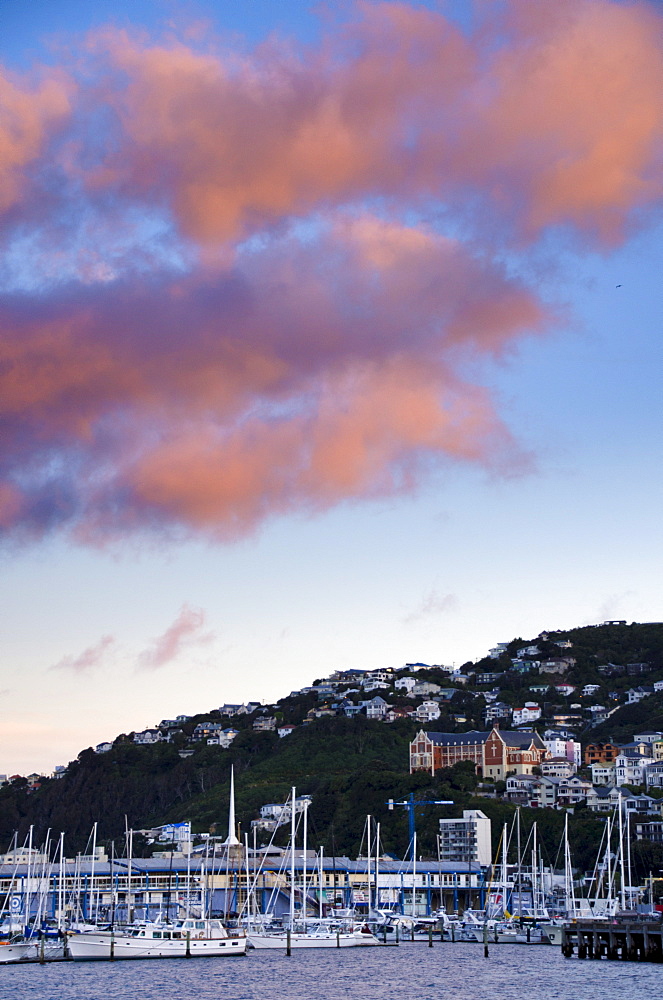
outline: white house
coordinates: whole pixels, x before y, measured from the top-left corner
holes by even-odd
[[[391,706],[380,696],[376,696],[365,704],[367,718],[378,719],[383,719]]]
[[[632,704],[636,703],[653,694],[655,689],[650,686],[641,686],[627,690],[627,703]]]
[[[526,702],[524,707],[514,708],[513,712],[512,721],[513,725],[517,726],[538,720],[543,712],[538,704],[531,702]]]
[[[558,757],[550,757],[542,761],[540,765],[541,773],[543,777],[564,778],[572,777],[576,769],[574,762],[563,756]]]
[[[410,693],[417,683],[417,681],[414,677],[408,676],[404,676],[396,680],[394,686],[397,689],[403,689]]]
[[[113,744],[109,742],[103,742],[99,744],[94,748],[96,753],[104,753],[108,752],[113,748]]]
[[[162,733],[159,729],[148,729],[134,734],[133,743],[140,745],[145,745],[154,744],[163,741],[164,737]]]
[[[290,724],[286,724],[278,727],[277,733],[280,738],[286,737],[292,733],[296,727]]]
[[[599,786],[615,786],[615,775],[614,764],[594,763],[590,765],[592,778],[592,784]]]
[[[439,704],[434,701],[424,701],[416,708],[415,715],[417,719],[422,722],[427,722],[434,721],[440,718],[441,713]]]
[[[365,692],[368,693],[375,690],[386,690],[390,688],[390,684],[385,681],[375,678],[369,676],[362,681],[362,686]]]
[[[546,733],[543,740],[545,746],[551,757],[564,757],[573,763],[576,767],[580,767],[582,762],[582,750],[581,743],[575,739],[563,738],[560,734],[549,735]]]
[[[644,783],[645,779],[645,770],[646,766],[652,763],[652,758],[644,756],[636,752],[627,751],[629,752],[621,752],[615,759],[614,765],[615,777],[615,785],[620,786],[626,784],[640,785]]]
[[[410,693],[415,696],[424,696],[436,694],[440,691],[441,686],[432,682],[424,681],[420,681],[415,684]]]
[[[600,689],[600,684],[586,684],[583,688],[581,693],[583,697],[590,697],[596,694]]]

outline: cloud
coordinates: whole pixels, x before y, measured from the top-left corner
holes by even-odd
[[[184,605],[175,621],[164,633],[153,640],[151,647],[141,653],[138,660],[138,669],[146,671],[153,671],[165,666],[178,657],[181,652],[192,646],[210,642],[214,637],[213,633],[201,633],[205,623],[205,612],[201,609],[197,609]]]
[[[544,335],[559,315],[545,294],[544,248],[567,236],[580,249],[613,246],[662,201],[661,124],[663,118],[662,17],[648,4],[566,0],[545,4],[518,1],[481,8],[474,33],[465,35],[440,13],[407,3],[358,4],[312,48],[270,42],[240,54],[199,33],[157,41],[108,27],[72,42],[67,65],[36,68],[20,78],[0,69],[0,105],[10,123],[0,135],[0,210],[5,251],[0,276],[0,532],[6,539],[33,539],[58,529],[94,546],[142,531],[233,540],[257,529],[270,518],[418,488],[430,475],[454,462],[469,462],[505,475],[532,467],[478,375],[492,360],[511,355],[524,337]],[[538,286],[527,279],[536,259]]]
[[[94,645],[87,648],[77,656],[68,655],[52,666],[49,670],[69,671],[77,675],[82,675],[90,672],[103,665],[109,652],[115,646],[115,638],[110,635],[105,635]]]
[[[403,624],[411,624],[454,611],[458,608],[458,597],[454,594],[448,594],[440,595],[433,589],[425,595],[419,607],[414,610],[403,618]]]

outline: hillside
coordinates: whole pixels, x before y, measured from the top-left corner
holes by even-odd
[[[514,639],[499,656],[463,666],[464,679],[455,678],[443,667],[412,665],[393,672],[391,683],[381,690],[394,710],[411,713],[418,701],[411,691],[395,687],[398,678],[415,675],[417,683],[436,684],[443,693],[428,695],[439,708],[439,718],[427,723],[406,714],[389,723],[366,718],[362,692],[351,675],[329,683],[321,681],[270,706],[254,706],[250,712],[232,717],[233,739],[228,748],[195,737],[204,726],[228,727],[231,722],[216,709],[182,721],[180,728],[165,728],[166,735],[153,745],[137,745],[132,734],[119,736],[105,753],[84,749],[61,777],[42,780],[39,787],[30,788],[24,778],[0,787],[0,841],[7,844],[16,829],[22,838],[31,824],[38,842],[48,829],[66,831],[68,853],[84,850],[91,826],[97,821],[101,840],[122,840],[126,822],[135,829],[191,818],[195,832],[226,833],[230,766],[235,767],[238,819],[246,832],[264,803],[284,801],[293,785],[314,797],[310,815],[312,842],[323,844],[327,853],[357,855],[367,812],[380,822],[384,850],[403,857],[408,845],[406,809],[389,810],[385,802],[415,793],[418,799],[453,799],[454,806],[418,809],[417,822],[421,851],[434,856],[437,819],[442,815],[459,815],[463,807],[480,807],[494,819],[494,837],[499,838],[499,825],[513,814],[514,806],[500,800],[473,797],[478,783],[470,765],[459,765],[435,775],[408,773],[408,743],[419,728],[458,732],[486,726],[485,673],[497,674],[500,700],[519,704],[545,678],[534,665],[547,656],[559,656],[560,643],[570,643],[574,662],[565,671],[564,680],[577,688],[588,683],[597,689],[590,699],[577,692],[566,698],[555,697],[554,676],[537,725],[542,731],[558,711],[577,703],[582,740],[629,739],[634,729],[663,729],[663,694],[652,694],[636,704],[624,704],[628,688],[663,678],[663,625],[603,625],[552,633],[532,640]],[[523,810],[525,827],[537,817],[550,861],[555,859],[565,813],[552,810]],[[581,859],[588,864],[601,820],[580,810],[571,823],[582,834]],[[615,709],[604,724],[592,726],[591,703],[600,699]],[[255,731],[268,718],[296,727],[285,739],[273,731]],[[517,651],[537,645],[538,658]],[[632,664],[639,665],[637,677],[628,672]]]

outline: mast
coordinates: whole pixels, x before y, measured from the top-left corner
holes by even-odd
[[[320,848],[319,861],[319,917],[321,921],[323,917],[323,864],[324,848],[321,844]]]
[[[624,838],[622,808],[622,794],[620,788],[618,801],[619,821],[619,839],[620,847],[619,851],[620,869],[620,887],[621,907],[622,911],[626,909],[625,878],[624,851]]]
[[[33,836],[33,826],[31,825],[29,829],[28,848],[28,859],[26,873],[26,902],[25,925],[25,929],[28,930],[31,911],[31,868]]]
[[[612,909],[612,881],[613,877],[612,872],[612,829],[614,820],[614,816],[608,816],[608,838],[606,850],[606,854],[608,861],[608,887],[606,909]]]
[[[522,867],[521,844],[520,808],[519,806],[517,809],[517,867],[518,889],[518,917],[521,922],[522,920]]]
[[[90,920],[92,920],[92,914],[94,907],[95,879],[96,844],[96,838],[98,825],[96,821],[93,826],[92,839],[92,856],[91,873],[89,895],[90,904],[89,911]],[[96,924],[96,915],[94,921]]]
[[[531,878],[532,899],[533,911],[533,915],[535,919],[538,917],[538,875],[537,852],[537,826],[536,821],[533,824],[533,838],[532,855]]]
[[[629,892],[629,908],[631,908],[633,900],[632,885],[631,843],[630,825],[631,819],[631,812],[627,810],[626,817],[626,837],[627,859],[627,873]]]
[[[294,931],[295,897],[295,802],[296,790],[293,785],[291,796],[291,836],[290,840],[291,870],[290,915],[290,930]]]
[[[508,869],[507,865],[508,845],[508,829],[506,821],[503,827],[502,862],[501,870],[502,878],[502,903],[503,917],[506,917],[508,892]]]
[[[306,925],[307,909],[307,816],[308,800],[303,800],[303,861],[302,884],[302,916],[304,920],[304,925]]]
[[[368,899],[368,911],[370,916],[371,906],[371,853],[372,849],[371,844],[371,834],[372,830],[371,825],[371,816],[367,814],[367,877]]]
[[[416,916],[416,859],[417,837],[415,832],[413,836],[412,847],[412,914],[414,920]]]
[[[571,917],[575,918],[576,912],[576,907],[573,884],[570,849],[568,834],[568,812],[565,817],[565,890],[567,917],[570,911]]]
[[[59,857],[58,893],[58,919],[57,924],[59,932],[63,929],[64,921],[64,836],[64,831],[60,834]]]
[[[375,910],[378,910],[380,905],[379,892],[379,866],[380,844],[380,824],[379,821],[376,825],[375,854],[374,877],[375,882],[374,905]],[[371,916],[369,907],[369,918]]]
[[[131,885],[132,873],[132,862],[133,840],[133,831],[132,829],[128,831],[128,854],[127,877],[127,892],[126,896],[127,904],[127,922],[130,923],[133,921],[133,911]]]
[[[248,834],[244,833],[245,845],[245,854],[246,876],[246,905],[248,928],[250,931],[252,927],[251,918],[251,893],[249,881],[249,855]]]

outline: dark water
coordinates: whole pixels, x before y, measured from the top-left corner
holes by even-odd
[[[557,948],[542,946],[493,945],[486,960],[481,945],[436,943],[431,950],[426,944],[410,943],[398,947],[294,952],[290,959],[278,952],[252,952],[245,958],[155,960],[109,963],[61,963],[42,966],[0,966],[0,1000],[190,1000],[337,1000],[350,997],[354,1000],[558,1000],[643,1000],[660,996],[663,985],[663,965],[565,959]]]

